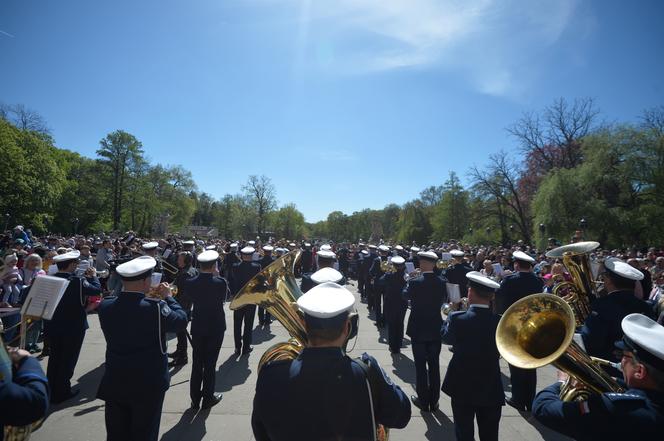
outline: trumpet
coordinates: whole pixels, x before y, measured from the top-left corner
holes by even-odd
[[[171,296],[175,297],[178,291],[177,286],[173,284],[161,283],[158,285],[150,288],[150,289],[146,295],[147,298],[159,300],[164,300],[166,297]]]

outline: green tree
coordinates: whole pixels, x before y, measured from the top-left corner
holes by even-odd
[[[270,214],[271,224],[276,237],[296,240],[304,237],[306,229],[304,216],[297,208],[295,204],[291,203]]]
[[[458,177],[454,171],[451,171],[448,180],[444,183],[441,197],[439,201],[433,208],[433,213],[431,221],[433,229],[433,237],[438,240],[459,239],[463,237],[466,232],[469,221],[469,194],[462,186]]]
[[[100,141],[100,148],[96,153],[102,158],[101,163],[108,169],[110,178],[109,187],[109,192],[111,196],[112,206],[112,215],[113,229],[118,229],[121,221],[125,192],[125,180],[133,163],[140,162],[143,158],[142,144],[132,135],[121,130],[117,130],[109,134]]]
[[[397,234],[396,238],[398,242],[406,243],[413,241],[419,244],[427,243],[432,233],[432,228],[428,217],[426,208],[420,200],[415,200],[406,203],[403,207],[397,225]]]
[[[246,197],[251,203],[255,211],[257,223],[257,233],[260,234],[264,233],[267,218],[269,214],[276,206],[276,191],[269,177],[262,175],[260,176],[250,175],[247,182],[242,188]]]

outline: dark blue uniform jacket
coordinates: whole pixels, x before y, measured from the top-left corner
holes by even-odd
[[[101,287],[99,281],[96,277],[92,278],[83,278],[67,273],[58,272],[54,276],[71,280],[61,299],[57,307],[51,320],[46,322],[47,331],[51,335],[59,335],[78,334],[88,329],[87,313],[85,309],[86,301],[86,296],[95,296],[101,294]]]
[[[108,297],[101,302],[98,308],[100,324],[107,343],[105,371],[98,390],[98,398],[105,400],[123,401],[127,400],[148,399],[159,396],[168,389],[170,380],[164,335],[165,332],[175,333],[184,329],[188,322],[186,313],[174,299],[169,297],[162,301],[146,299],[143,293],[123,291],[118,297]]]
[[[442,331],[442,339],[443,343],[454,346],[454,353],[448,366],[441,390],[461,404],[477,406],[495,406],[504,404],[504,395],[499,364],[499,353],[496,346],[495,335],[500,317],[492,312],[489,308],[483,308],[471,305],[467,311],[452,312]]]
[[[418,342],[433,341],[440,341],[441,337],[440,331],[442,323],[441,307],[446,298],[446,283],[443,278],[432,273],[423,273],[423,274],[409,281],[404,288],[402,297],[406,300],[410,300],[411,310],[408,322],[406,334],[411,337],[412,341]]]
[[[467,297],[467,281],[466,274],[471,271],[472,271],[472,267],[465,263],[457,263],[448,268],[445,272],[444,275],[448,282],[459,285],[461,297]]]
[[[561,382],[550,386],[538,393],[533,403],[533,415],[543,424],[559,432],[578,440],[600,440],[604,441],[621,440],[662,440],[664,432],[664,392],[629,389],[624,393],[610,393],[592,395],[587,402],[562,402],[559,398]]]
[[[384,313],[386,321],[402,321],[408,305],[407,301],[403,298],[402,293],[406,283],[404,279],[404,271],[389,273],[384,274],[379,280],[379,284],[383,286],[384,296]]]
[[[0,441],[4,438],[4,425],[24,426],[34,422],[45,416],[47,411],[49,402],[48,381],[38,361],[30,356],[22,359],[17,369],[14,370],[11,382],[6,378],[0,381]]]
[[[340,440],[349,441],[373,439],[371,407],[366,374],[356,361],[348,357],[337,347],[305,348],[296,360],[274,362],[262,368],[258,377],[252,415],[252,427],[256,441],[285,441]],[[372,357],[364,354],[362,358],[370,364],[369,373],[372,377],[374,404],[374,412],[377,422],[389,427],[400,428],[405,427],[411,416],[410,402],[407,397],[385,374]],[[298,424],[291,423],[296,415]]]
[[[252,279],[255,275],[261,271],[261,267],[259,263],[255,262],[241,261],[233,266],[230,276],[230,284],[231,294],[234,296],[243,288],[246,283]]]
[[[615,349],[614,343],[623,337],[621,322],[624,317],[632,313],[638,313],[650,316],[651,310],[646,302],[635,297],[633,291],[615,291],[603,297],[597,298],[591,303],[591,312],[581,329],[581,333],[586,350],[589,355],[614,361],[620,360],[613,355]]]
[[[500,286],[495,295],[496,313],[501,314],[515,302],[520,299],[529,295],[543,292],[543,280],[538,277],[532,272],[517,272],[504,278]]]
[[[226,329],[224,306],[227,290],[227,281],[221,277],[214,276],[210,273],[200,273],[199,275],[184,282],[184,287],[185,291],[192,300],[193,304],[191,331],[193,336],[218,336],[222,335]]]

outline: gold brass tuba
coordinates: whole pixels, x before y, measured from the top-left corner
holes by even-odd
[[[283,325],[291,336],[288,342],[277,343],[269,348],[262,356],[259,363],[259,370],[267,363],[277,360],[288,360],[296,358],[303,348],[307,341],[307,337],[303,318],[300,314],[295,303],[302,293],[297,284],[294,274],[294,267],[301,254],[300,250],[288,253],[276,260],[251,279],[237,294],[231,302],[230,309],[236,310],[247,305],[257,305],[265,309]]]
[[[301,249],[290,252],[276,260],[256,275],[239,291],[231,302],[230,309],[235,310],[248,305],[257,305],[264,308],[284,326],[291,336],[288,342],[277,343],[266,350],[259,361],[258,370],[271,361],[296,359],[308,341],[304,320],[296,304],[297,299],[303,294],[297,284],[294,274],[294,269],[301,255]],[[389,429],[379,424],[376,431],[377,441],[387,441],[389,437]]]
[[[573,340],[575,328],[575,319],[573,311],[566,301],[555,295],[541,293],[527,296],[517,301],[506,310],[498,325],[496,333],[496,344],[501,355],[511,365],[525,369],[534,369],[551,363],[574,379],[576,384],[568,380],[561,389],[560,398],[564,401],[572,401],[585,400],[591,393],[620,392],[624,389],[611,377],[584,351]]]
[[[559,247],[547,252],[546,256],[550,258],[562,258],[563,264],[572,277],[572,282],[561,282],[554,287],[553,293],[566,301],[574,311],[577,326],[582,325],[587,317],[590,313],[590,304],[592,299],[596,297],[596,293],[589,261],[589,253],[594,250],[599,246],[598,242],[586,241],[588,242],[580,242]]]

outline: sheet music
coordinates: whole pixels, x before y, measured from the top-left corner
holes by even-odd
[[[503,269],[500,263],[493,263],[492,266],[496,275],[500,276],[503,272]]]
[[[441,259],[445,261],[448,261],[452,259],[452,257],[451,253],[447,252],[443,252],[445,253],[441,253]]]
[[[70,282],[69,280],[58,277],[46,276],[38,276],[34,281],[22,309],[21,314],[30,316],[39,317],[48,320],[52,319],[54,313],[57,306]]]
[[[415,270],[414,263],[412,262],[405,262],[406,272],[405,270],[406,274],[408,274]]]
[[[460,293],[460,287],[458,284],[448,283],[450,282],[446,283],[448,299],[448,302],[453,303],[459,302],[461,298]]]

